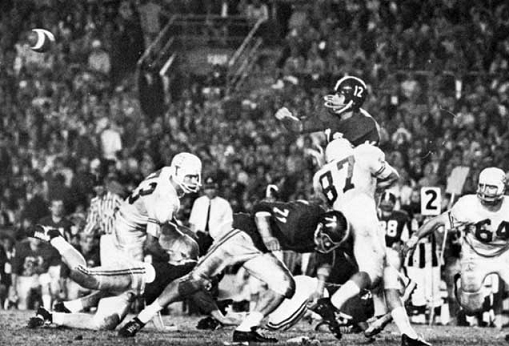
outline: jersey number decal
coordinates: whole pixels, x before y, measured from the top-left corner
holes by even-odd
[[[478,240],[489,243],[489,242],[493,241],[494,233],[488,228],[484,225],[491,225],[490,219],[486,219],[475,224],[475,235]],[[509,237],[509,223],[503,220],[498,227],[495,236],[503,240],[507,240]]]
[[[364,88],[360,86],[355,85],[354,91],[353,93],[355,97],[362,97],[363,91],[364,93]]]
[[[150,182],[150,180],[154,179],[160,176],[161,170],[159,170],[151,174],[143,181],[140,184],[132,193],[128,198],[129,205],[130,204],[132,204],[141,197],[149,195],[154,192],[157,186],[157,182]]]
[[[393,237],[391,238],[397,237],[398,221],[394,220],[390,220],[386,221],[380,221],[381,224],[385,233],[388,237]]]
[[[333,179],[332,174],[330,170],[329,170],[320,175],[319,182],[322,188],[323,193],[326,197],[330,204],[333,204],[336,199],[337,199],[338,195],[336,188],[333,184]],[[345,184],[343,188],[343,193],[355,187],[352,182],[352,178],[354,169],[355,160],[354,156],[349,156],[337,162],[337,166],[338,172],[346,168],[346,173]]]
[[[276,218],[282,223],[286,223],[287,222],[287,218],[289,214],[289,210],[288,209],[284,209],[282,210],[276,207],[274,207],[273,210],[274,213]]]

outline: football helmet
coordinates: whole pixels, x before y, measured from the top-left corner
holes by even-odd
[[[191,153],[183,152],[175,155],[171,162],[170,169],[171,169],[170,174],[172,178],[182,189],[186,193],[195,193],[201,188],[201,178],[202,164],[199,158]],[[195,179],[191,178],[193,177],[198,177]]]
[[[326,212],[322,215],[314,234],[314,241],[316,246],[316,250],[322,253],[328,253],[339,247],[344,242],[348,239],[350,232],[349,223],[343,214],[338,211],[334,210]]]
[[[339,115],[347,111],[358,111],[365,101],[368,93],[367,87],[364,81],[359,78],[351,76],[345,76],[337,81],[332,93],[324,97],[325,105],[334,114]]]
[[[326,146],[325,153],[325,158],[327,163],[332,162],[330,161],[342,159],[353,154],[353,146],[347,139],[343,138],[337,138],[332,141]]]
[[[477,195],[483,204],[490,205],[495,205],[499,203],[502,199],[505,192],[506,184],[506,175],[504,171],[498,168],[494,167],[488,167],[481,171],[479,178],[477,191]]]
[[[390,213],[394,210],[396,203],[396,197],[392,192],[386,191],[382,193],[379,203],[379,207],[381,211],[386,213]]]

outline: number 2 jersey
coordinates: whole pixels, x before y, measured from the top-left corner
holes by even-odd
[[[171,221],[180,207],[180,201],[176,191],[170,180],[170,167],[165,167],[160,170],[149,175],[138,186],[129,197],[125,199],[116,214],[114,233],[116,245],[122,248],[127,248],[141,244],[142,246],[147,232],[147,224],[152,223],[160,225]],[[159,239],[160,234],[151,234],[153,236]]]
[[[251,214],[239,213],[234,214],[233,228],[241,230],[249,234],[257,248],[265,252],[267,251],[256,225],[254,217],[256,213],[262,212],[266,212],[270,214],[270,222],[272,235],[278,239],[283,250],[292,250],[298,252],[311,252],[315,250],[314,234],[321,216],[326,211],[318,205],[309,203],[305,201],[293,201],[288,203],[274,202],[261,202],[255,205]]]
[[[472,194],[461,197],[454,205],[450,211],[450,220],[453,227],[466,223],[465,232],[463,235],[463,241],[467,244],[479,255],[485,257],[492,257],[501,253],[509,248],[509,201],[506,196],[503,197],[500,208],[496,210],[491,210],[482,204],[478,197]]]

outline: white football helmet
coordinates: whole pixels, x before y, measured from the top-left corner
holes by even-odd
[[[327,146],[325,150],[325,158],[327,163],[337,159],[342,159],[353,154],[353,147],[351,143],[347,139],[343,138],[337,138],[330,142]]]
[[[201,188],[201,177],[202,165],[201,161],[197,156],[186,152],[175,155],[171,162],[170,168],[171,172],[170,174],[172,178],[182,189],[186,193],[195,193]],[[192,179],[193,176],[198,178],[196,179]]]
[[[490,205],[495,205],[501,201],[505,192],[506,184],[506,175],[504,171],[498,168],[494,167],[488,167],[481,171],[479,178],[477,191],[477,195],[483,204]]]

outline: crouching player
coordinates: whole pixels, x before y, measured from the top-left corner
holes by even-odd
[[[482,310],[486,295],[482,285],[489,274],[497,274],[505,282],[509,282],[509,203],[508,198],[505,194],[507,181],[505,171],[495,167],[487,167],[479,174],[477,190],[476,194],[469,194],[462,197],[455,203],[451,209],[428,221],[408,240],[402,250],[402,256],[413,250],[420,239],[429,235],[439,227],[443,226],[455,232],[461,231],[461,242],[460,275],[456,281],[456,298],[467,315],[472,315]],[[505,339],[509,342],[509,334]]]
[[[341,245],[347,229],[345,217],[338,211],[325,212],[320,206],[301,201],[286,203],[276,203],[263,202],[254,206],[253,214],[234,214],[232,230],[216,241],[192,272],[185,277],[171,283],[157,299],[154,303],[148,306],[135,318],[123,326],[119,332],[119,336],[132,337],[165,306],[199,290],[211,286],[211,279],[230,265],[240,264],[252,275],[268,285],[269,289],[259,299],[255,306],[233,333],[233,344],[256,342],[278,342],[275,338],[264,336],[257,331],[263,319],[276,309],[286,298],[292,298],[295,292],[295,282],[290,272],[277,258],[272,252],[284,249],[298,252],[329,251]]]
[[[86,297],[61,304],[58,312],[50,312],[42,307],[37,310],[35,317],[29,318],[28,327],[33,328],[52,323],[57,325],[83,329],[102,330],[114,330],[126,316],[132,303],[136,297],[143,295],[148,302],[153,301],[170,282],[187,274],[194,268],[199,251],[197,243],[189,236],[176,232],[166,232],[172,235],[163,235],[160,240],[162,247],[166,249],[170,257],[170,261],[149,263],[121,258],[113,265],[106,267],[101,266],[92,268],[88,268],[85,260],[81,254],[63,238],[58,230],[36,225],[29,232],[28,236],[48,241],[60,254],[64,262],[70,269],[70,277],[77,283],[85,288],[98,291]],[[97,303],[97,309],[94,315],[81,313],[75,313],[87,307],[95,306]]]

